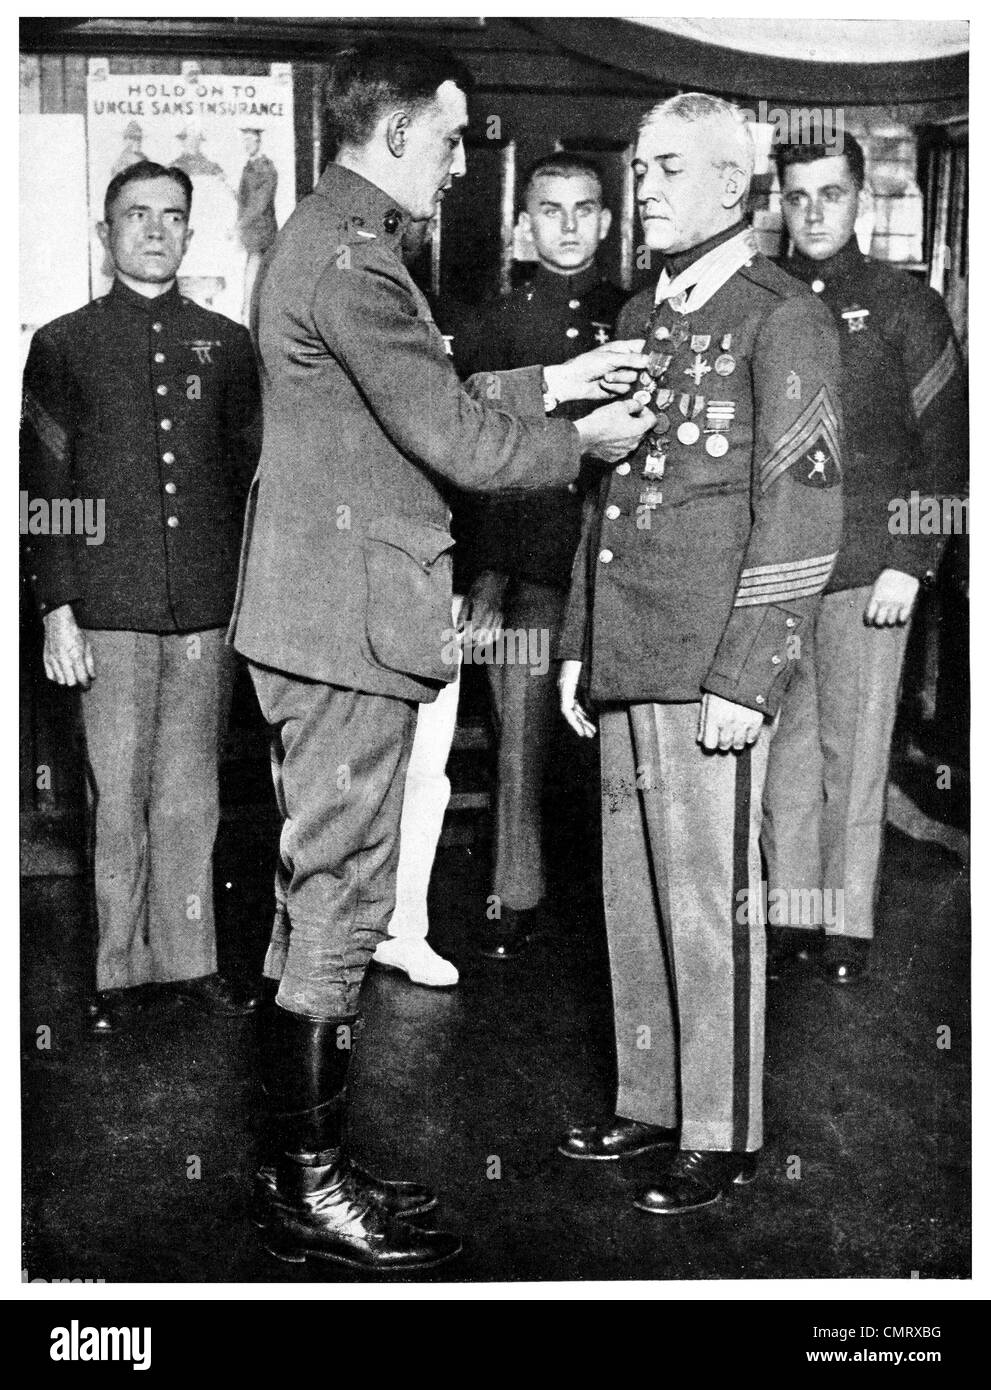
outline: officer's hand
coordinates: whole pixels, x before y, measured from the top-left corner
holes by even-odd
[[[879,627],[901,625],[908,622],[919,587],[919,579],[896,569],[884,569],[875,582],[864,615],[865,624]]]
[[[502,606],[509,576],[491,571],[483,571],[476,579],[471,587],[461,610],[460,621],[468,628],[471,641],[483,646],[495,642],[501,633],[503,618]]]
[[[762,729],[764,717],[761,713],[711,693],[705,693],[702,700],[697,738],[704,748],[711,751],[743,750],[745,746],[755,743]]]
[[[70,605],[65,604],[49,612],[44,619],[45,638],[43,652],[44,666],[47,677],[61,685],[89,687],[96,674],[95,659],[90,642],[78,626]]]
[[[578,702],[576,696],[582,665],[580,660],[563,660],[560,665],[558,683],[561,711],[569,725],[579,737],[595,737],[595,726]]]
[[[651,429],[655,421],[655,415],[635,402],[630,400],[613,402],[600,407],[575,423],[581,437],[583,453],[611,464],[619,462],[636,448],[644,434]]]
[[[647,358],[643,353],[644,339],[611,342],[561,364],[545,367],[544,372],[549,392],[561,401],[580,400],[602,400],[625,394],[636,379],[637,373],[647,365]]]

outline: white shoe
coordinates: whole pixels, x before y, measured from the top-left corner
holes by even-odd
[[[379,943],[372,958],[378,964],[401,970],[406,973],[413,983],[435,987],[448,987],[458,983],[459,973],[454,965],[436,953],[424,938],[390,937]]]

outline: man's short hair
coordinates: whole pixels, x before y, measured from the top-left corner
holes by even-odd
[[[112,219],[113,208],[118,197],[125,187],[133,182],[152,179],[170,179],[180,186],[185,194],[187,216],[191,211],[193,188],[192,181],[182,168],[168,167],[149,160],[140,160],[116,175],[110,182],[106,191],[104,203],[104,220],[109,223]]]
[[[342,145],[361,147],[367,144],[384,112],[401,107],[415,111],[430,104],[444,81],[452,80],[467,96],[474,87],[474,79],[469,69],[446,48],[403,40],[376,40],[361,42],[334,55],[324,91],[324,97],[330,143],[335,150]]]
[[[713,163],[717,169],[740,168],[749,180],[753,177],[756,151],[747,116],[742,109],[720,98],[702,93],[693,92],[677,95],[656,105],[645,114],[640,123],[639,130],[669,115],[688,122],[704,120],[715,126],[719,136],[719,148],[714,154]]]
[[[540,176],[545,175],[566,177],[587,176],[597,182],[601,202],[603,194],[603,178],[601,170],[594,161],[584,156],[563,151],[557,151],[532,161],[524,171],[520,189],[521,204],[525,206],[534,182]]]
[[[857,140],[848,134],[844,134],[842,146],[839,150],[834,146],[798,142],[775,145],[774,156],[780,184],[783,188],[785,171],[791,165],[812,163],[836,157],[845,157],[850,174],[858,189],[863,189],[866,181],[864,150]]]

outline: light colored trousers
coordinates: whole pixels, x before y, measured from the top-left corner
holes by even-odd
[[[765,726],[756,744],[741,753],[705,753],[696,741],[700,705],[646,703],[605,709],[598,715],[602,774],[603,890],[614,1006],[618,1073],[617,1115],[640,1122],[680,1128],[682,1149],[741,1151],[761,1148],[765,994],[765,941],[759,894],[761,795],[773,728]]]
[[[802,891],[815,890],[824,906],[823,922],[790,921],[781,925],[823,927],[827,933],[870,940],[873,936],[891,743],[909,627],[878,628],[865,626],[863,617],[873,586],[825,594],[808,635],[803,636],[801,657],[783,701],[765,786],[762,844],[766,858],[771,922],[774,902],[799,901]]]
[[[218,753],[229,710],[235,667],[234,652],[225,645],[223,628],[182,635],[88,629],[98,674],[89,689],[80,693],[85,736],[98,934],[96,985],[101,990],[198,977],[216,970],[212,858],[219,818]]]

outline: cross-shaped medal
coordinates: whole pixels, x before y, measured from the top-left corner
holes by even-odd
[[[599,325],[594,336],[597,343],[603,345],[609,341],[608,333],[604,325]]]
[[[701,385],[702,379],[705,374],[710,373],[712,369],[704,360],[702,354],[696,354],[694,365],[684,370],[684,374],[691,376],[697,386]]]

